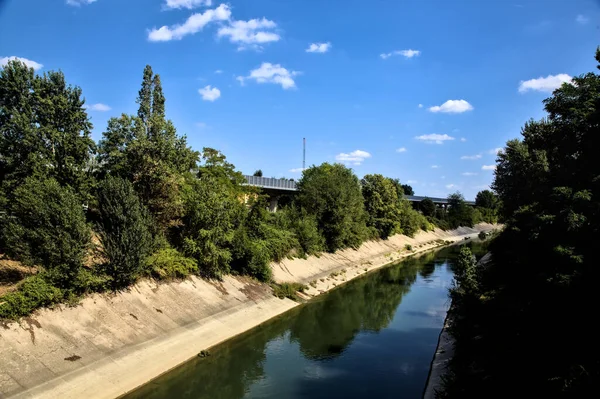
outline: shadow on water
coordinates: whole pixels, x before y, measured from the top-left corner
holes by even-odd
[[[435,293],[425,287],[444,277],[447,284],[451,279],[450,268],[459,247],[450,247],[412,258],[354,280],[242,335],[212,349],[210,357],[194,359],[124,397],[128,398],[201,398],[230,399],[248,397],[276,398],[280,397],[333,398],[363,397],[368,394],[374,397],[418,397],[422,391],[445,311],[434,313],[416,306],[423,303],[422,298],[434,298],[436,307],[443,306],[446,301],[447,286],[437,286]],[[418,280],[417,289],[406,309],[399,310],[403,300]],[[407,396],[399,394],[399,387]]]

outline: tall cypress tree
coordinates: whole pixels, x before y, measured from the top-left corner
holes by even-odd
[[[152,69],[150,65],[146,65],[143,75],[142,87],[140,88],[137,100],[136,101],[139,105],[138,116],[146,127],[147,132],[148,130],[150,117],[152,112],[152,102],[153,80],[153,73]]]

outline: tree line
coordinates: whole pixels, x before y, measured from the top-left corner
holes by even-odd
[[[576,77],[553,92],[552,96],[543,101],[547,116],[540,120],[529,120],[522,129],[521,138],[508,141],[504,149],[498,156],[493,189],[498,195],[506,227],[490,246],[493,261],[482,268],[475,267],[469,253],[462,253],[457,279],[459,283],[452,291],[453,303],[453,322],[451,331],[456,340],[456,352],[441,397],[450,398],[502,398],[510,396],[557,398],[585,398],[595,396],[600,375],[600,362],[595,315],[600,304],[597,289],[599,269],[595,263],[595,246],[598,242],[600,222],[600,163],[597,156],[600,140],[600,74],[591,72]],[[600,70],[600,48],[595,57]]]
[[[221,152],[209,147],[195,152],[166,116],[164,96],[160,76],[146,65],[137,99],[138,110],[136,115],[123,114],[110,119],[100,141],[96,143],[91,137],[91,125],[80,88],[68,84],[63,73],[52,71],[40,75],[18,61],[10,61],[0,73],[0,250],[7,257],[39,268],[39,273],[22,281],[18,290],[0,297],[0,318],[16,318],[38,307],[76,298],[84,293],[125,288],[141,277],[180,278],[193,274],[209,278],[219,278],[227,274],[245,274],[267,282],[271,277],[270,262],[289,256],[303,256],[350,247],[356,248],[366,240],[398,234],[414,235],[418,231],[475,224],[482,219],[481,212],[466,205],[460,193],[451,196],[452,206],[448,210],[429,212],[414,209],[404,197],[405,190],[413,190],[397,180],[378,175],[366,175],[361,181],[346,165],[326,163],[308,168],[299,181],[297,195],[276,213],[267,212],[265,197],[257,190],[247,186],[243,177]]]

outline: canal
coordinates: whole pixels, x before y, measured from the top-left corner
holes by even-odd
[[[448,291],[453,279],[452,265],[460,247],[452,246],[438,251],[411,258],[356,279],[246,333],[212,349],[208,357],[196,358],[127,395],[127,399],[205,398],[218,399],[265,398],[420,398],[426,382],[430,365],[449,304]],[[478,257],[484,253],[483,243],[467,243]]]

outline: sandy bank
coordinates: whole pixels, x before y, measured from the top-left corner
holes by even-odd
[[[193,357],[199,352],[245,331],[298,305],[292,301],[273,297],[270,287],[245,278],[228,276],[220,283],[210,282],[194,277],[185,280],[166,283],[142,281],[127,291],[116,294],[95,294],[86,298],[77,306],[41,310],[20,322],[0,326],[0,397],[35,398],[114,398],[139,386]],[[495,226],[480,225],[473,229],[461,229],[451,232],[438,231],[420,234],[413,238],[394,236],[388,240],[364,243],[358,250],[347,250],[306,259],[289,260],[273,265],[275,281],[314,282],[306,295],[314,296],[368,271],[380,267],[410,254],[427,250],[439,245],[439,240],[457,241]],[[404,250],[406,244],[413,245],[413,251]]]

